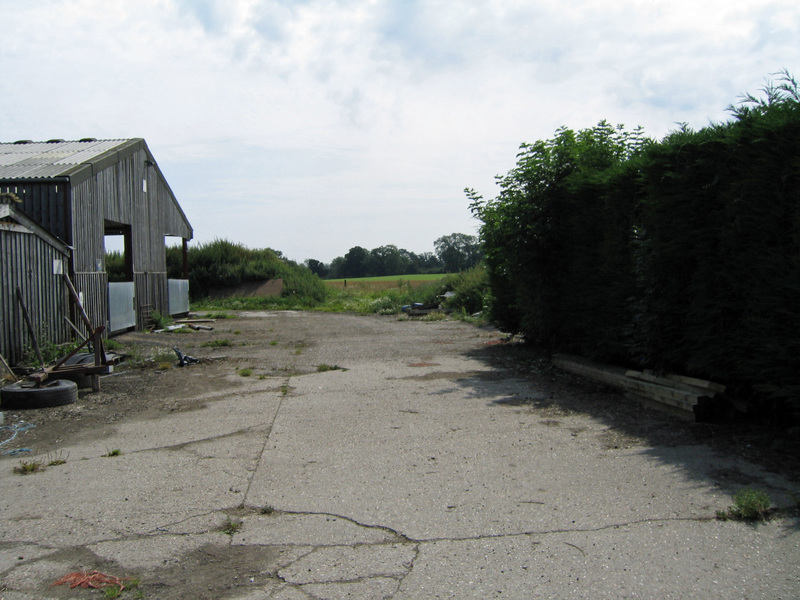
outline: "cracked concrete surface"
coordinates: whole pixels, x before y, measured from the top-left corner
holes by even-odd
[[[800,521],[790,512],[760,526],[714,520],[715,511],[728,508],[734,491],[747,484],[767,490],[777,505],[790,508],[796,486],[778,475],[696,443],[657,444],[625,432],[598,412],[557,409],[558,395],[572,392],[545,377],[520,377],[493,366],[481,354],[497,334],[454,322],[399,322],[393,319],[307,313],[263,313],[240,317],[241,328],[288,328],[308,342],[294,359],[306,375],[248,381],[244,389],[203,394],[201,409],[118,423],[111,435],[62,446],[68,463],[24,478],[10,472],[17,459],[0,459],[2,526],[0,533],[0,599],[13,600],[96,597],[96,592],[51,586],[64,573],[87,568],[142,579],[138,592],[143,598],[222,598],[234,600],[472,598],[800,598]],[[318,364],[343,365],[347,371],[310,372]],[[669,428],[669,418],[653,416],[651,427]],[[105,457],[111,447],[124,450],[121,456]],[[266,349],[248,347],[251,359]],[[546,407],[532,400],[550,399]]]

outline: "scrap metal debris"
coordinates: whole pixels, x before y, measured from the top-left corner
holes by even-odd
[[[177,347],[172,348],[175,352],[179,361],[178,364],[179,367],[183,367],[189,364],[197,364],[200,362],[199,359],[183,354]]]

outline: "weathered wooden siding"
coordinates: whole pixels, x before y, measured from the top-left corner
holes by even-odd
[[[18,182],[0,181],[0,193],[13,193],[22,201],[20,208],[47,230],[61,240],[67,240],[69,225],[68,194],[70,185],[66,179],[62,181],[49,180],[38,182]]]
[[[168,315],[167,275],[166,270],[165,235],[176,235],[190,239],[192,232],[169,187],[142,141],[117,153],[120,159],[74,187],[72,191],[72,238],[75,248],[73,261],[77,290],[84,292],[87,312],[91,314],[95,325],[108,323],[107,289],[103,286],[101,294],[93,287],[106,285],[104,235],[106,221],[131,226],[131,260],[136,293],[138,327],[144,326],[143,313],[155,310]]]
[[[168,294],[168,286],[166,274],[162,273],[134,273],[134,281],[136,286],[137,302],[138,308],[137,312],[138,328],[145,326],[146,319],[153,311],[157,311],[163,315],[169,315]]]
[[[102,325],[108,328],[108,277],[105,272],[91,273],[74,273],[73,285],[81,298],[83,308],[94,327]],[[78,314],[73,314],[73,321],[85,335],[89,333]]]
[[[33,323],[38,342],[42,346],[52,343],[58,344],[70,341],[71,337],[69,327],[64,319],[67,314],[67,293],[60,275],[54,274],[54,261],[62,260],[63,269],[67,268],[66,257],[54,247],[35,235],[18,231],[12,231],[0,228],[0,327],[0,353],[12,364],[22,360],[25,347],[32,344],[16,295],[17,286],[21,289],[23,300]]]
[[[155,310],[167,315],[169,311],[165,248],[165,236],[176,236],[189,240],[193,235],[192,229],[144,141],[139,139],[128,141],[85,163],[79,162],[63,176],[38,180],[18,180],[0,181],[0,191],[14,193],[23,201],[20,208],[53,235],[72,247],[71,263],[63,268],[70,276],[76,289],[83,296],[83,305],[93,324],[108,326],[108,278],[105,269],[105,232],[106,222],[130,227],[131,248],[130,255],[135,286],[139,327],[143,326],[142,314]],[[54,332],[70,331],[62,316],[77,317],[66,303],[47,322]],[[9,261],[22,274],[26,253],[19,246],[2,250],[2,257],[17,257]],[[40,294],[34,276],[24,282],[32,295]],[[5,272],[1,283],[4,290],[9,287]],[[16,319],[16,313],[3,314],[3,318]],[[76,318],[73,322],[83,330],[83,324]],[[65,291],[59,287],[60,298]],[[12,329],[3,324],[2,330]]]

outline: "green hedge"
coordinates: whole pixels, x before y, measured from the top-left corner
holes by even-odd
[[[637,130],[630,132],[603,122],[588,130],[559,129],[553,139],[522,146],[516,167],[499,180],[500,194],[488,202],[468,190],[474,214],[482,221],[481,236],[491,288],[492,318],[501,326],[555,352],[570,352],[624,365],[668,370],[724,382],[735,392],[771,408],[792,405],[800,411],[800,99],[795,82],[786,76],[785,85],[768,88],[766,102],[747,97],[749,103],[734,110],[734,120],[695,132],[684,129],[654,143]]]

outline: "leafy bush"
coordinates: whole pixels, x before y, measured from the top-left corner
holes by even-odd
[[[443,281],[444,290],[453,292],[455,295],[446,301],[446,308],[469,315],[483,311],[488,306],[490,290],[488,273],[484,262],[467,270],[447,277]]]
[[[326,289],[322,281],[306,267],[285,259],[271,249],[249,249],[242,245],[224,240],[216,240],[210,243],[189,248],[188,253],[190,291],[193,301],[207,297],[211,289],[234,287],[247,282],[283,279],[282,298],[301,298],[304,303],[311,304],[323,301],[326,296]],[[180,247],[167,248],[167,268],[170,277],[179,278],[182,274],[182,256]]]

